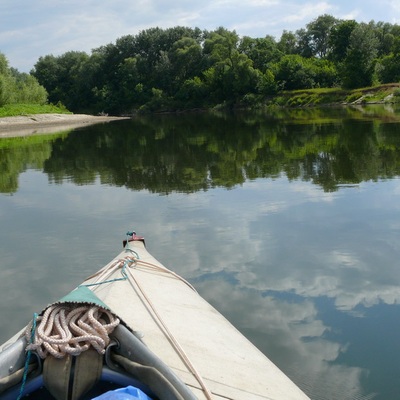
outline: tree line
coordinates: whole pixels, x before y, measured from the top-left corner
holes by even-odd
[[[258,105],[282,90],[340,87],[350,89],[400,81],[400,25],[381,22],[358,23],[354,20],[341,20],[325,13],[295,32],[284,31],[278,40],[268,35],[262,38],[240,37],[236,32],[220,27],[212,31],[179,26],[167,29],[155,28],[146,29],[135,35],[124,36],[111,43],[92,50],[90,54],[78,51],[69,51],[59,56],[47,55],[39,58],[30,74],[47,90],[49,102],[54,103],[62,102],[70,111],[79,112],[119,114],[131,114],[137,111],[166,111],[199,108],[206,108],[222,105],[229,107]]]

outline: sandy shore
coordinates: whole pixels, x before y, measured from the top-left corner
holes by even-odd
[[[122,117],[96,116],[81,114],[34,114],[36,115],[31,115],[11,117],[6,117],[0,118],[0,138],[5,137],[25,136],[31,134],[50,133],[54,133],[69,129],[76,128],[99,123],[103,123],[130,118]]]

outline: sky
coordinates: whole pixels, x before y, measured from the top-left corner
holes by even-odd
[[[167,28],[177,26],[197,27],[201,29],[213,30],[221,26],[230,30],[235,30],[240,36],[261,37],[272,35],[278,40],[284,30],[295,32],[322,15],[328,14],[341,19],[354,19],[359,22],[382,21],[394,24],[400,22],[400,2],[396,0],[329,0],[325,1],[299,0],[284,1],[280,0],[101,0],[2,0],[0,6],[0,52],[6,55],[10,66],[16,68],[21,72],[29,72],[41,56],[52,54],[57,56],[69,51],[84,51],[90,54],[92,49],[108,44],[125,35],[134,35],[143,30],[154,27]]]

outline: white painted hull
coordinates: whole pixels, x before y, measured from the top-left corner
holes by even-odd
[[[133,332],[139,332],[145,345],[166,364],[189,388],[198,399],[207,399],[207,390],[213,399],[258,400],[264,399],[285,400],[309,399],[295,384],[192,288],[188,284],[158,262],[146,249],[143,242],[135,240],[129,242],[126,248],[113,260],[94,276],[86,280],[83,285],[96,285],[88,286]],[[121,280],[121,264],[118,260],[133,259],[137,261],[128,263],[125,271],[127,279]]]
[[[184,350],[193,365],[203,378],[206,384],[216,399],[235,399],[240,400],[249,399],[307,399],[306,395],[263,354],[240,333],[214,308],[184,282],[167,272],[140,264],[131,271],[135,278],[148,297],[172,335]],[[95,286],[94,291],[132,330],[142,332],[144,343],[165,362],[188,384],[199,399],[205,398],[198,383],[170,342],[153,311],[137,287],[132,288],[131,281],[120,281],[113,284]],[[156,259],[149,254],[141,241],[133,241],[128,244],[139,256],[140,260],[164,268]],[[127,256],[125,251],[116,257],[120,259]],[[121,272],[117,271],[113,278],[119,277]]]

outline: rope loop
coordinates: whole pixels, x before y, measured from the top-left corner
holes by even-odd
[[[64,304],[53,305],[47,308],[42,316],[37,318],[37,326],[34,332],[34,339],[31,338],[32,326],[33,322],[27,327],[26,334],[28,341],[27,351],[35,351],[42,359],[46,358],[49,354],[57,358],[61,358],[68,354],[76,356],[92,347],[100,354],[104,354],[106,348],[110,341],[109,335],[114,329],[119,324],[120,320],[107,310],[97,306],[81,306],[68,303]]]

